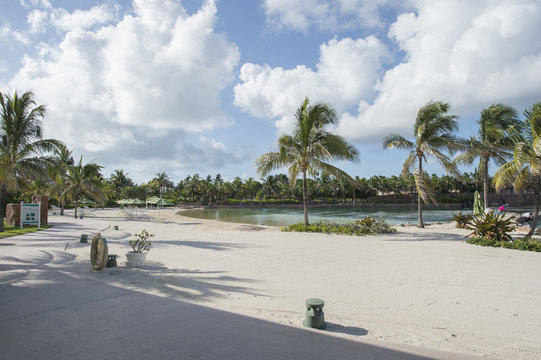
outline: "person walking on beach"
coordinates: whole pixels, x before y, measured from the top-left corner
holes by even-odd
[[[503,214],[505,211],[505,205],[503,204],[499,207],[498,212],[498,214]]]

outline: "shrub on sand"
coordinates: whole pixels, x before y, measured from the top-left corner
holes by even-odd
[[[512,241],[512,237],[508,234],[513,231],[515,227],[514,222],[514,217],[507,217],[503,214],[499,214],[495,212],[491,211],[478,217],[474,217],[466,226],[466,229],[473,231],[467,237],[474,238],[481,238],[490,241]]]
[[[397,231],[392,227],[383,219],[375,219],[371,217],[366,217],[361,219],[345,223],[341,223],[333,221],[319,221],[312,223],[314,224],[306,225],[300,223],[282,227],[281,230],[288,232],[292,231],[301,232],[311,232],[340,234],[351,235],[370,235],[382,233],[391,233]]]
[[[461,212],[456,213],[458,214],[453,214],[452,221],[456,222],[456,227],[459,228],[466,228],[468,222],[469,222],[474,219],[472,214],[464,214]]]

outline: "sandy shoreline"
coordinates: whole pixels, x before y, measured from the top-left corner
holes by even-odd
[[[354,340],[386,341],[460,353],[472,354],[501,359],[533,359],[541,357],[541,257],[539,253],[473,246],[464,243],[463,238],[469,231],[454,228],[452,224],[435,224],[423,229],[412,227],[398,227],[395,234],[363,237],[281,232],[275,228],[201,220],[174,215],[179,209],[143,211],[131,218],[120,210],[98,210],[81,220],[70,217],[50,216],[50,222],[67,224],[74,222],[85,226],[90,234],[103,229],[109,245],[109,253],[119,254],[119,267],[106,269],[95,276],[108,284],[191,302],[210,307],[302,328],[305,298],[314,297],[325,299],[325,314],[330,334]],[[124,263],[129,239],[144,228],[155,235],[146,267],[139,269],[126,269]],[[66,250],[82,268],[89,268],[89,245],[78,243],[80,229],[66,245]]]

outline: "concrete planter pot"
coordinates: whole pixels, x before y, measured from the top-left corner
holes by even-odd
[[[126,267],[138,267],[144,265],[146,262],[146,258],[147,252],[137,253],[133,252],[130,252],[126,253]]]

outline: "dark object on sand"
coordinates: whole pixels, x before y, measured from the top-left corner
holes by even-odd
[[[523,213],[516,221],[517,225],[521,226],[525,226],[527,225],[531,226],[533,219],[533,213],[531,212],[527,213]]]
[[[117,267],[117,261],[116,259],[117,255],[110,255],[112,254],[108,255],[108,259],[106,265],[107,268],[113,267]]]

